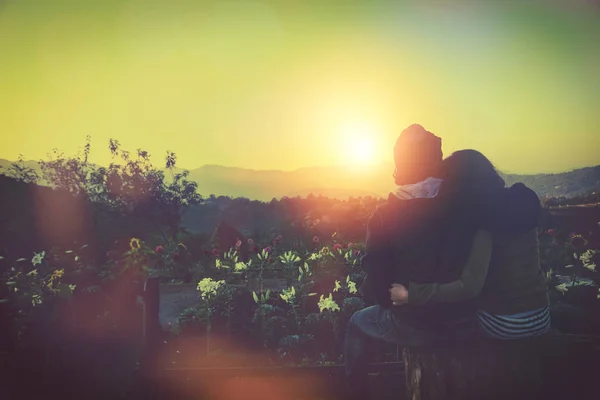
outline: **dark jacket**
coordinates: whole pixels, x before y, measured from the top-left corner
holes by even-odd
[[[476,307],[474,301],[420,307],[416,309],[412,307],[394,307],[391,303],[389,289],[392,283],[400,283],[408,286],[409,282],[429,283],[434,282],[450,282],[459,278],[462,267],[466,262],[477,227],[471,214],[454,213],[449,209],[443,197],[401,200],[390,194],[388,201],[377,209],[369,220],[366,244],[366,254],[361,262],[366,275],[361,288],[366,302],[392,308],[397,315],[418,328],[433,329],[475,316]]]
[[[538,196],[530,189],[519,183],[511,187],[498,199],[494,213],[490,213],[490,225],[493,236],[493,248],[491,261],[479,301],[479,307],[488,312],[499,315],[509,315],[538,309],[548,305],[548,298],[546,278],[541,268],[537,228],[541,214],[541,207]]]

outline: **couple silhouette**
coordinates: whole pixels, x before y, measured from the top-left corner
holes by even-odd
[[[373,342],[382,341],[408,347],[473,340],[480,336],[501,340],[514,340],[542,335],[550,329],[550,314],[546,279],[540,265],[537,233],[541,210],[539,198],[532,190],[520,183],[507,187],[491,162],[482,154],[474,150],[460,150],[443,160],[442,139],[415,123],[401,133],[394,147],[395,179],[396,188],[370,218],[368,223],[365,255],[362,263],[365,275],[361,289],[365,299],[370,306],[355,313],[348,323],[344,349],[347,375],[352,398],[368,398],[365,369]]]

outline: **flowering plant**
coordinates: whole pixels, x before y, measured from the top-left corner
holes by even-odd
[[[556,229],[551,229],[540,234],[540,252],[542,259],[542,265],[545,269],[550,291],[556,303],[566,300],[563,296],[570,293],[573,295],[567,297],[581,305],[581,295],[585,296],[599,286],[600,279],[597,273],[597,264],[600,260],[600,250],[589,248],[589,240],[583,235],[573,233],[567,237]],[[600,299],[600,289],[595,294],[596,299]]]
[[[35,313],[46,311],[57,301],[70,299],[76,289],[76,285],[69,282],[68,278],[65,278],[65,268],[60,265],[60,259],[54,255],[42,251],[34,254],[31,259],[22,258],[15,261],[12,266],[0,277],[0,302],[14,313],[17,338],[23,338],[31,315]]]

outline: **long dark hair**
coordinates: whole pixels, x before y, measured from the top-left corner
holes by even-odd
[[[479,229],[485,229],[497,232],[514,233],[538,227],[541,209],[541,205],[537,194],[520,182],[508,188],[505,187],[505,182],[497,171],[493,164],[480,152],[473,150],[462,150],[454,153],[443,161],[441,176],[443,180],[439,195],[444,197],[448,213],[456,221],[460,218],[462,223],[469,223]]]
[[[457,151],[443,161],[441,175],[443,182],[440,188],[440,197],[444,197],[447,206],[455,216],[467,217],[473,223],[482,228],[488,228],[492,221],[490,221],[491,210],[496,206],[496,199],[502,197],[505,190],[505,182],[489,159],[478,151],[469,149]]]

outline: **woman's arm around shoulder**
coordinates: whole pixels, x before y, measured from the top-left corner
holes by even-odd
[[[442,303],[457,302],[475,298],[481,291],[484,285],[492,255],[492,235],[489,231],[483,230],[479,230],[474,236],[469,256],[459,279],[449,283],[442,284],[436,283],[418,284],[410,282],[408,290],[408,304],[415,305],[424,305],[430,303]]]

